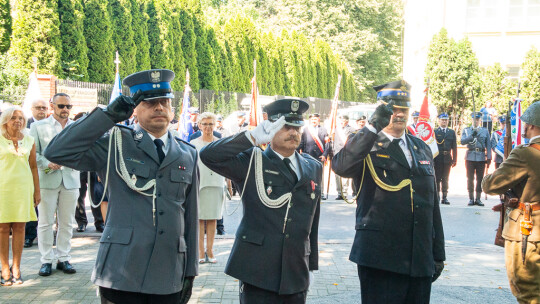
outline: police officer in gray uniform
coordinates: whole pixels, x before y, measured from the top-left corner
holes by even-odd
[[[106,186],[109,200],[106,226],[100,241],[100,246],[91,280],[99,287],[102,303],[187,303],[191,294],[193,280],[198,270],[198,236],[198,184],[197,153],[194,147],[178,138],[173,137],[167,128],[173,115],[171,106],[172,90],[170,84],[175,74],[169,70],[149,70],[130,75],[124,79],[123,84],[130,87],[132,98],[121,95],[104,109],[96,108],[87,116],[67,127],[53,139],[43,155],[50,161],[82,171],[96,171],[102,178]],[[123,121],[131,116],[135,109],[139,123],[133,129],[115,124]]]
[[[481,183],[484,175],[485,169],[490,165],[492,156],[490,138],[488,130],[481,126],[482,112],[471,113],[473,120],[473,125],[463,130],[461,138],[461,143],[467,146],[466,156],[467,186],[470,200],[469,201],[468,206],[478,205],[479,206],[485,206],[480,199],[482,191]],[[474,178],[476,174],[476,188],[474,185]],[[474,194],[475,187],[476,189],[476,198]]]
[[[320,209],[322,166],[320,162],[307,154],[300,154],[295,151],[300,142],[300,127],[303,123],[302,114],[310,107],[305,101],[294,99],[281,99],[264,107],[269,120],[263,122],[252,131],[246,131],[211,143],[201,150],[200,156],[205,165],[213,171],[230,179],[238,185],[242,191],[243,216],[237,231],[235,241],[224,272],[240,281],[240,303],[305,303],[310,279],[310,271],[318,269],[318,228]],[[272,142],[263,152],[256,146]]]

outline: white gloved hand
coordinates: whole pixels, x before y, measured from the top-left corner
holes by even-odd
[[[309,280],[308,291],[312,285],[313,285],[315,281],[315,277],[313,271],[309,271]]]
[[[248,132],[255,142],[255,145],[267,144],[272,140],[275,135],[285,124],[285,117],[283,116],[273,123],[267,120],[264,121],[260,124],[254,129]]]

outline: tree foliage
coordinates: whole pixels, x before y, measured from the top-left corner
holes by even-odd
[[[506,113],[508,110],[508,104],[515,95],[517,82],[508,78],[508,72],[501,67],[500,63],[495,63],[495,64],[484,69],[481,74],[481,82],[482,84],[480,98],[483,102],[491,101],[498,113]]]
[[[129,0],[109,0],[109,4],[111,13],[112,39],[114,46],[115,46],[113,51],[118,51],[121,63],[120,67],[120,75],[126,76],[135,72],[136,72],[137,63],[136,58],[137,48],[134,41],[134,35],[132,10],[132,2]]]
[[[445,111],[461,118],[465,111],[471,109],[472,105],[472,94],[474,93],[476,101],[476,110],[478,111],[482,106],[478,100],[480,89],[479,79],[480,77],[478,61],[469,40],[465,38],[457,42],[448,37],[447,31],[443,28],[439,33],[435,35],[429,47],[428,54],[428,62],[426,68],[426,77],[429,82],[430,93],[432,102],[437,106],[439,112]]]
[[[0,54],[7,52],[10,47],[11,41],[12,24],[10,0],[0,0]]]
[[[58,8],[60,24],[60,33],[62,40],[62,46],[61,61],[63,73],[65,78],[75,80],[79,80],[88,81],[88,61],[86,40],[84,34],[84,10],[81,0],[58,0]]]
[[[85,10],[84,30],[88,52],[89,65],[88,70],[88,79],[93,82],[112,82],[114,78],[114,48],[112,38],[112,32],[107,0],[85,0]]]
[[[57,75],[62,76],[61,63],[61,57],[62,47],[59,27],[58,4],[57,0],[21,0],[16,2],[14,9],[16,14],[13,24],[12,45],[11,53],[16,57],[20,68],[24,70],[29,71],[33,69],[33,57],[38,57],[38,68],[41,73],[51,73]]]
[[[523,107],[524,109],[534,102],[540,100],[540,51],[533,46],[527,53],[525,57],[524,61],[522,65],[523,74],[522,83],[522,92],[520,96],[523,100]]]
[[[147,14],[146,5],[147,5],[145,1],[131,0],[131,9],[133,25],[132,27],[133,31],[133,39],[136,50],[135,57],[137,65],[136,66],[136,71],[138,71],[150,69],[150,55],[149,53],[150,45],[148,37],[148,28],[147,23],[149,18]],[[126,75],[122,75],[125,77]]]
[[[0,54],[0,98],[4,101],[10,101],[17,104],[23,100],[23,96],[28,85],[28,75],[22,70],[18,67],[17,58],[7,53],[5,54]],[[15,97],[19,97],[19,99],[14,99]],[[11,100],[5,98],[14,98]]]

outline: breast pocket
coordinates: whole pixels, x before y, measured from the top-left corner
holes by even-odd
[[[419,174],[421,175],[430,176],[434,175],[434,171],[432,166],[427,164],[420,164],[418,167]]]
[[[286,187],[285,186],[285,182],[284,180],[286,177],[282,175],[276,175],[268,173],[265,173],[264,178],[265,189],[266,193],[271,199],[275,199],[279,197],[290,190]]]
[[[131,179],[136,181],[135,185],[138,187],[141,187],[145,185],[148,181],[149,176],[150,172],[150,168],[149,167],[144,165],[144,163],[138,163],[133,161],[129,161],[129,157],[125,163],[126,167]]]
[[[186,170],[182,170],[178,169],[174,170],[171,170],[170,175],[171,186],[169,186],[167,191],[169,198],[170,198],[176,201],[181,201],[185,200],[186,194],[188,188],[192,183],[192,170],[188,168]]]
[[[397,180],[396,171],[397,163],[390,160],[391,159],[385,160],[372,158],[373,166],[378,178],[384,183],[391,185],[395,185]]]
[[[132,237],[133,231],[133,227],[118,227],[106,226],[100,241],[100,246],[96,262],[96,276],[107,281],[117,281],[123,277],[129,249],[129,245]]]

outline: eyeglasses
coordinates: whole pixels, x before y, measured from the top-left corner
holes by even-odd
[[[210,127],[214,126],[214,123],[201,123],[203,124],[199,124],[204,127],[210,126]]]
[[[45,111],[43,110],[47,110],[47,107],[43,106],[39,107],[41,106],[35,106],[37,107],[32,107],[35,109]]]
[[[73,105],[56,104],[55,104],[59,109],[62,109],[67,108],[68,110],[72,109]]]

